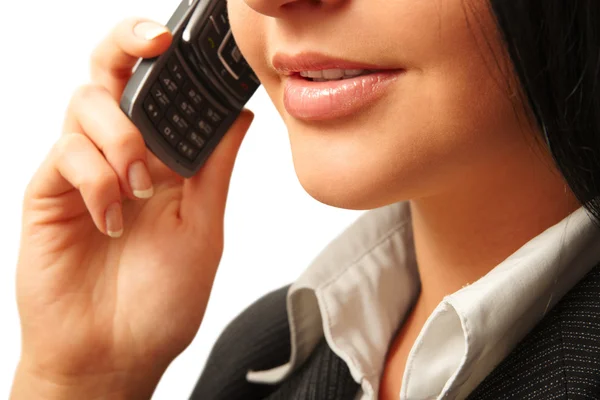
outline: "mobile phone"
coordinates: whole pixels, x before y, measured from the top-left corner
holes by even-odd
[[[164,164],[183,177],[191,177],[200,169],[261,83],[242,55],[231,33],[228,17],[226,0],[183,0],[166,25],[173,33],[173,42],[169,49],[157,58],[140,60],[125,88],[120,103],[121,108],[141,132],[147,146]]]

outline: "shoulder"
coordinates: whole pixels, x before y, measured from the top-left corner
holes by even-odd
[[[540,322],[471,394],[468,398],[474,400],[520,398],[536,399],[561,398],[600,398],[600,263],[574,286]]]
[[[257,300],[244,310],[227,325],[212,348],[202,373],[190,399],[224,399],[265,398],[274,388],[264,385],[252,384],[246,380],[247,370],[267,370],[286,363],[290,357],[290,342],[289,327],[286,304],[287,293],[291,285],[286,285],[267,294]]]

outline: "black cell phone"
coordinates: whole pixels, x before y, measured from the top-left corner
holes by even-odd
[[[183,177],[191,177],[200,169],[261,83],[239,51],[231,32],[228,17],[226,0],[183,0],[166,25],[173,34],[173,43],[167,51],[157,58],[140,60],[123,93],[120,106],[141,132],[148,148],[171,169]]]

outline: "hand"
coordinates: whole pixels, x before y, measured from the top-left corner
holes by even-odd
[[[13,388],[13,397],[32,389],[20,384],[32,377],[45,383],[45,393],[58,387],[66,397],[71,384],[87,385],[85,398],[92,399],[94,389],[101,398],[103,389],[113,391],[109,398],[148,398],[166,367],[193,339],[202,321],[223,248],[223,219],[230,177],[240,143],[252,120],[252,113],[244,111],[197,175],[189,180],[182,179],[157,160],[146,148],[140,133],[119,108],[118,102],[137,59],[157,56],[168,48],[172,39],[170,33],[156,24],[140,20],[127,20],[120,24],[95,50],[92,57],[92,84],[84,86],[74,94],[65,119],[64,132],[29,184],[24,198],[22,235],[17,274],[17,297],[22,326],[22,356]]]

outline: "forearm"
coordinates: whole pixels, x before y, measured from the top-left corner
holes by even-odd
[[[71,378],[59,378],[55,376],[46,376],[38,371],[31,371],[20,365],[15,375],[10,400],[64,400],[81,399],[98,400],[102,399],[119,400],[146,400],[150,399],[160,379],[162,372],[139,373],[117,373],[99,376],[90,376]]]

